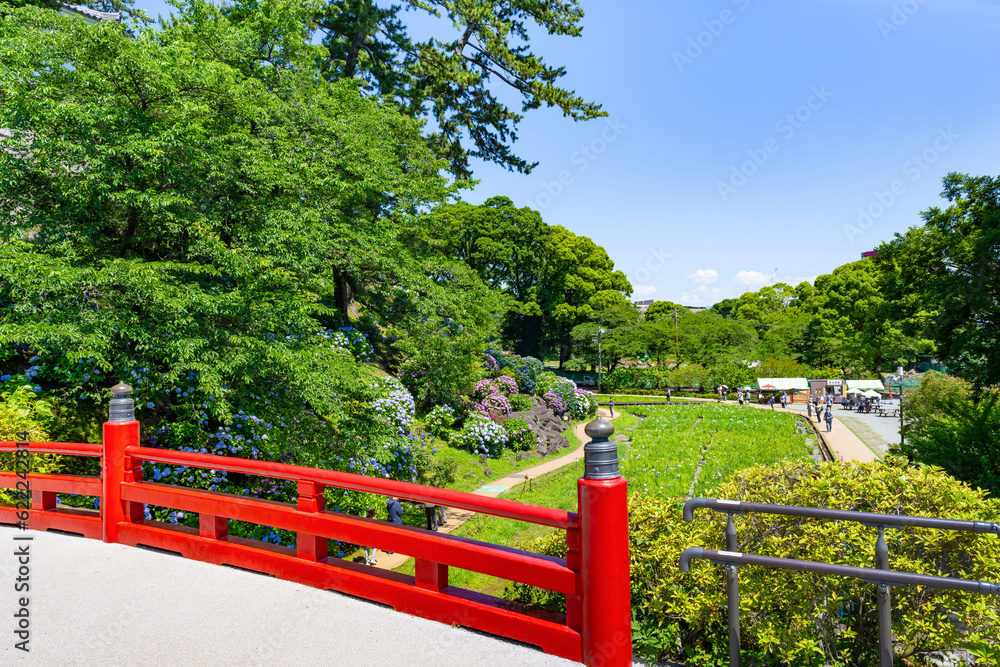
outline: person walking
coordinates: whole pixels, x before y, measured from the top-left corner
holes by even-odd
[[[821,403],[817,403],[816,408],[817,423],[821,423],[823,410],[823,407]]]
[[[374,557],[375,552],[377,552],[377,549],[370,547],[364,547],[365,563],[367,565],[376,565],[377,561]],[[370,519],[375,519],[375,509],[372,507],[368,507],[366,511],[365,518]]]
[[[813,410],[813,405],[811,400],[807,402],[807,416],[810,421],[811,421]]]
[[[825,420],[827,429],[826,427],[827,432],[831,432],[832,430],[833,417],[831,409],[827,408]]]
[[[787,402],[788,398],[787,394],[783,391],[780,398],[781,398],[781,404],[783,409],[787,409]]]
[[[386,498],[387,510],[387,514],[389,522],[399,525],[402,525],[403,510],[399,501],[395,497],[389,496]],[[393,552],[387,551],[387,554],[392,555]]]
[[[668,387],[666,391],[666,400],[667,402],[671,402],[671,389]]]
[[[768,398],[767,402],[773,411],[774,409],[774,396],[770,395]]]

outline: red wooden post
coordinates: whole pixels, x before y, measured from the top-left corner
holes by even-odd
[[[614,431],[614,426],[601,418],[587,425],[585,431],[592,439],[585,447],[585,478],[578,480],[578,511],[580,526],[580,567],[582,586],[582,605],[581,634],[583,663],[591,667],[631,666],[632,659],[627,494],[627,484],[618,471],[617,446],[609,440]]]
[[[316,513],[323,512],[325,508],[324,485],[318,483],[306,481],[299,481],[297,485],[298,489],[298,496],[297,509],[303,512]],[[327,538],[300,532],[296,536],[296,548],[298,557],[313,562],[320,562],[328,557],[328,542]]]
[[[108,542],[117,542],[117,532],[119,523],[130,521],[142,516],[141,505],[137,518],[132,503],[124,502],[121,497],[121,484],[126,481],[125,458],[125,449],[130,446],[139,446],[139,424],[134,417],[134,403],[130,396],[132,389],[128,384],[120,383],[111,389],[115,397],[111,401],[110,416],[109,421],[104,423],[103,450],[101,459],[102,473],[102,496],[100,500],[100,511],[103,528],[103,541]],[[135,468],[129,460],[129,474],[130,482],[135,476]],[[141,467],[138,475],[141,480]]]
[[[32,510],[37,511],[51,510],[56,508],[57,491],[34,491],[33,489],[31,506]]]
[[[221,539],[228,536],[228,528],[229,522],[228,518],[201,513],[199,516],[199,536],[214,539]]]
[[[445,590],[448,586],[448,566],[440,563],[424,559],[417,558],[415,561],[415,587],[438,592]]]

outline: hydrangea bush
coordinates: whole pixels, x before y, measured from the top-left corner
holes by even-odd
[[[380,397],[372,402],[372,407],[378,420],[391,426],[401,435],[407,434],[415,416],[415,406],[413,397],[398,379],[391,377],[382,377],[375,382],[375,391]]]
[[[318,333],[331,342],[331,351],[349,354],[358,362],[365,363],[372,361],[374,357],[374,349],[365,334],[356,328],[347,326],[333,330],[325,330]]]
[[[557,380],[543,398],[556,414],[565,414],[575,419],[582,419],[596,414],[597,406],[597,398],[589,392],[577,388],[571,380],[557,376]],[[562,412],[556,409],[561,402]],[[558,397],[558,401],[551,400],[551,396]]]
[[[533,431],[525,420],[514,418],[506,421],[504,425],[508,435],[508,444],[510,448],[516,451],[526,451],[534,449],[537,444],[537,434]]]
[[[552,392],[547,392],[541,397],[548,408],[552,410],[555,415],[562,417],[566,412],[566,407],[564,402],[560,396]]]
[[[447,405],[442,405],[434,407],[427,416],[425,420],[428,431],[433,435],[443,440],[450,440],[452,433],[452,429],[457,419],[455,409]]]
[[[497,458],[502,454],[503,448],[508,444],[508,434],[504,427],[485,417],[476,415],[469,418],[455,440],[455,444],[473,453],[483,454],[491,458]]]
[[[528,393],[534,393],[538,377],[544,371],[544,364],[539,360],[532,357],[523,357],[494,350],[487,350],[487,355],[496,359],[500,370],[510,367],[521,390]]]
[[[498,391],[508,397],[519,393],[519,389],[517,381],[512,377],[501,375],[494,379],[493,381]]]
[[[473,413],[490,419],[498,422],[509,416],[511,410],[511,406],[507,397],[499,394],[493,394],[486,397],[473,405]]]

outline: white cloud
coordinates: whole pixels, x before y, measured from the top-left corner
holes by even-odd
[[[689,274],[687,277],[697,283],[704,285],[715,283],[718,278],[718,274],[716,270],[712,269],[700,269],[692,274]]]
[[[755,291],[759,289],[770,282],[770,278],[762,273],[755,271],[740,271],[732,279],[731,284],[738,287],[742,285],[741,293],[746,290],[748,283],[750,291]]]
[[[633,297],[637,300],[641,300],[651,296],[658,290],[654,285],[635,285],[633,288]]]

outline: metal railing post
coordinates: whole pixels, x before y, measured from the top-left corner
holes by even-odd
[[[877,585],[877,602],[879,629],[879,649],[880,667],[893,667],[893,652],[891,614],[891,594],[888,584],[880,581]],[[884,526],[877,526],[878,534],[875,550],[876,558],[876,569],[883,570],[889,570],[889,561],[888,548],[884,538]]]
[[[592,439],[584,447],[585,477],[578,480],[578,509],[580,532],[581,643],[582,662],[589,667],[632,667],[630,563],[629,559],[627,485],[618,468],[617,445],[609,439],[615,427],[604,419],[596,419],[585,426],[585,432]]]
[[[727,601],[730,667],[740,667],[741,663],[740,648],[740,597],[738,573],[738,566],[730,564],[726,564],[725,569],[727,580]],[[738,552],[737,534],[732,513],[727,513],[726,542],[727,550],[731,552]]]

